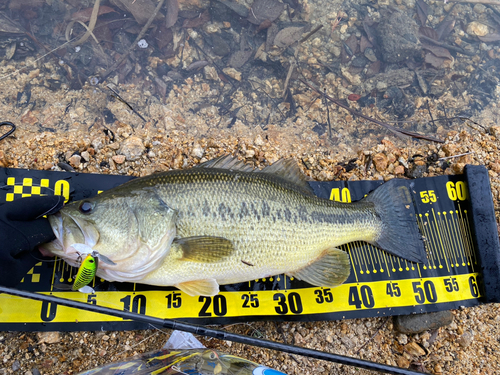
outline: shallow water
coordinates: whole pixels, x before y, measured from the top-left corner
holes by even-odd
[[[498,119],[500,12],[492,5],[380,0],[376,3],[366,3],[317,0],[308,2],[268,0],[249,2],[164,1],[158,10],[154,0],[50,1],[11,0],[2,2],[0,34],[0,86],[5,98],[0,106],[1,120],[11,121],[21,130],[32,132],[76,133],[84,137],[94,127],[110,136],[122,126],[129,126],[129,134],[145,128],[149,134],[178,132],[197,139],[218,134],[251,137],[271,131],[287,149],[296,141],[312,149],[319,145],[353,155],[376,144],[387,135],[397,145],[406,145],[410,136],[442,141],[449,130],[489,128]]]

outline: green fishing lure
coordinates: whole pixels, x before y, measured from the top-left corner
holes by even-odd
[[[77,291],[91,283],[95,276],[98,266],[98,253],[95,251],[86,256],[82,262],[80,266],[76,275],[74,283],[71,290]]]

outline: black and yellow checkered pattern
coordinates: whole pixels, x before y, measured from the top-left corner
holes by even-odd
[[[21,197],[29,197],[35,195],[48,195],[43,193],[42,192],[42,188],[48,188],[50,183],[49,179],[41,179],[40,184],[36,185],[33,184],[33,178],[23,178],[22,184],[16,184],[16,180],[15,177],[8,177],[6,186],[13,186],[13,192],[7,193],[6,196],[6,201],[13,201],[16,196]]]
[[[5,198],[5,202],[13,201],[17,198],[21,198],[34,196],[61,195],[65,197],[65,203],[68,202],[70,193],[70,185],[68,181],[62,180],[52,181],[53,188],[51,185],[51,180],[42,178],[38,183],[32,178],[22,178],[22,183],[20,178],[16,179],[15,177],[8,177],[5,187],[9,188],[10,192],[6,193]]]

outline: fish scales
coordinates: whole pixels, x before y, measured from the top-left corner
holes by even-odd
[[[161,199],[178,212],[177,231],[178,237],[207,236],[227,237],[235,246],[235,254],[217,263],[209,264],[183,261],[174,257],[167,257],[161,269],[147,276],[145,281],[171,283],[192,280],[201,273],[208,277],[217,275],[217,280],[222,284],[240,282],[244,279],[257,279],[304,267],[318,258],[325,249],[356,240],[374,241],[380,229],[380,221],[376,216],[373,203],[344,204],[306,195],[282,179],[267,174],[221,170],[194,169],[167,174],[158,178],[155,187]],[[179,267],[188,272],[179,276]]]
[[[60,256],[73,265],[81,252],[95,251],[108,261],[99,263],[98,276],[110,281],[125,281],[164,286],[175,286],[191,295],[213,295],[218,293],[219,285],[249,281],[284,273],[314,285],[334,287],[344,282],[350,274],[349,255],[336,247],[354,241],[367,241],[393,254],[415,262],[424,262],[426,254],[416,221],[410,193],[403,182],[395,180],[387,182],[360,201],[348,204],[316,198],[296,165],[290,160],[282,160],[256,173],[233,157],[223,157],[206,163],[200,168],[165,172],[133,180],[94,197],[69,204],[49,219],[57,239],[43,246],[44,251]]]

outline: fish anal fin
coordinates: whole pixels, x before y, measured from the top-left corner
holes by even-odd
[[[301,280],[305,281],[314,286],[336,287],[344,283],[349,276],[350,272],[350,263],[348,254],[344,251],[335,248],[331,248],[324,251],[322,255],[317,258],[315,262],[303,268],[287,274]]]
[[[222,237],[200,236],[195,236],[193,237],[179,238],[174,241],[173,245],[178,247],[181,251],[180,259],[187,261],[209,263],[214,263],[219,262],[233,253],[234,249],[233,243],[229,240]]]
[[[219,292],[219,285],[215,279],[204,279],[200,280],[189,281],[173,285],[185,293],[191,296],[216,296]]]

